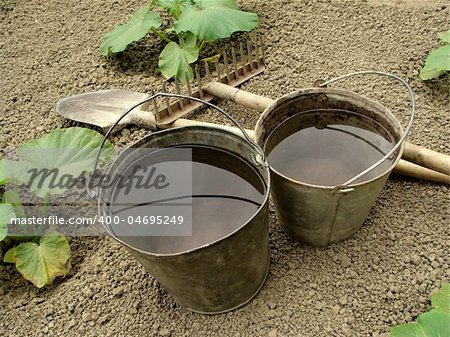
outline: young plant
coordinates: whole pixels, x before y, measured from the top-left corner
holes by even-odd
[[[168,43],[159,56],[159,66],[162,73],[166,78],[176,77],[182,81],[192,81],[194,76],[191,64],[197,61],[201,52],[206,44],[217,40],[230,37],[233,33],[241,31],[251,31],[257,26],[258,16],[253,13],[241,11],[234,0],[153,0],[134,14],[127,23],[118,26],[112,31],[104,36],[101,46],[101,51],[105,56],[115,54],[124,50],[130,44],[143,38],[147,33],[152,32]],[[162,23],[160,15],[156,12],[155,7],[165,11],[172,17],[172,25],[166,30],[161,29]],[[174,42],[166,33],[169,33],[178,40]]]
[[[435,78],[450,71],[450,30],[445,32],[438,35],[445,44],[437,49],[431,52],[426,59],[424,67],[419,75],[422,80],[427,80]]]
[[[390,332],[390,337],[450,337],[450,284],[448,283],[443,285],[440,291],[433,295],[431,303],[433,305],[431,310],[418,316],[415,322],[399,325],[392,328]]]
[[[0,206],[0,241],[8,241],[11,246],[3,257],[3,261],[7,263],[13,263],[18,271],[38,288],[51,284],[56,277],[65,275],[69,272],[71,251],[67,238],[53,227],[47,228],[41,224],[37,225],[28,223],[29,215],[25,210],[19,194],[19,186],[26,185],[30,192],[42,199],[41,218],[47,218],[52,196],[62,194],[68,189],[70,184],[59,184],[56,188],[51,181],[53,175],[49,174],[45,179],[33,179],[37,172],[55,172],[62,179],[70,176],[75,178],[92,171],[98,149],[103,139],[102,135],[89,129],[75,127],[66,129],[56,129],[40,139],[30,141],[24,144],[16,151],[21,160],[15,161],[4,159],[0,161],[0,185],[7,184],[13,188],[4,191]],[[107,141],[106,149],[100,158],[103,162],[112,156],[112,145]],[[19,219],[19,229],[13,233],[8,233],[8,227],[12,225],[12,219]]]

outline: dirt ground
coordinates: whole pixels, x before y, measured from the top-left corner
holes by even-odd
[[[70,276],[38,291],[9,266],[0,264],[0,336],[222,336],[287,336],[319,337],[324,336],[387,336],[390,326],[410,321],[429,308],[429,296],[450,278],[450,230],[449,187],[394,176],[390,179],[362,229],[350,239],[325,249],[316,249],[293,241],[278,228],[272,208],[270,233],[271,267],[268,279],[260,294],[247,306],[225,315],[205,316],[192,313],[178,306],[159,284],[113,240],[94,238],[72,238],[71,243],[74,254]],[[437,33],[449,29],[450,5],[445,1],[313,0],[239,1],[244,9],[257,12],[261,18],[259,31],[264,35],[267,46],[268,70],[243,86],[247,90],[274,98],[291,91],[309,86],[318,78],[330,77],[358,70],[373,69],[394,72],[409,80],[417,94],[418,111],[409,141],[446,153],[450,152],[450,118],[449,77],[425,83],[417,76],[427,52],[438,45]],[[162,45],[152,36],[135,45],[116,60],[104,59],[99,52],[100,37],[146,1],[0,0],[0,99],[1,119],[0,147],[3,151],[57,127],[70,125],[55,113],[55,103],[64,96],[113,87],[147,92],[153,87],[158,89],[161,78],[157,69],[157,55]],[[382,101],[406,121],[408,103],[406,95],[397,84],[373,77],[352,80],[338,85]],[[223,101],[221,105],[248,127],[252,127],[257,119],[258,113]],[[140,138],[146,131],[132,128],[115,142],[121,145]],[[197,114],[199,119],[212,120],[206,111]]]

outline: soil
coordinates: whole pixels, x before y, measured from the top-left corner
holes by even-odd
[[[225,315],[207,316],[191,313],[177,305],[172,298],[122,247],[111,239],[93,238],[71,238],[74,255],[70,275],[41,290],[37,290],[9,266],[0,264],[0,335],[5,336],[257,336],[300,336],[309,337],[332,336],[388,336],[389,326],[410,321],[430,307],[429,296],[450,278],[449,236],[450,232],[449,189],[445,186],[393,176],[388,182],[362,229],[346,241],[321,250],[292,241],[278,226],[272,206],[270,232],[271,268],[267,282],[257,297],[245,307]],[[274,98],[294,90],[310,86],[317,79],[367,69],[391,71],[409,80],[417,95],[417,116],[409,141],[446,153],[450,152],[449,77],[424,83],[417,76],[427,52],[440,45],[436,34],[449,28],[450,7],[447,1],[281,0],[277,1],[249,0],[239,2],[244,9],[257,12],[261,19],[259,31],[264,35],[267,46],[268,70],[243,86],[246,90]],[[0,148],[5,151],[57,127],[73,125],[56,114],[55,103],[65,96],[113,87],[148,92],[152,87],[158,89],[161,77],[157,69],[157,56],[162,44],[151,37],[135,45],[115,60],[104,59],[99,52],[100,37],[146,1],[0,0],[1,129]],[[386,80],[371,77],[354,79],[335,85],[356,91],[381,101],[406,121],[408,101],[402,87]],[[253,127],[259,113],[222,101],[221,105],[248,127]],[[115,145],[125,145],[143,136],[146,131],[131,127],[114,138]],[[198,119],[216,121],[214,114],[204,111],[195,114]]]

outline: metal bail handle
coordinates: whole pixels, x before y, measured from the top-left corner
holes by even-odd
[[[259,154],[254,159],[257,163],[261,165],[265,165],[265,158],[263,150],[249,137],[245,130],[236,120],[236,119],[219,107],[209,102],[202,99],[181,94],[175,94],[159,92],[137,103],[131,107],[121,115],[117,121],[111,126],[105,135],[101,144],[95,160],[94,168],[93,172],[90,177],[86,189],[89,196],[93,199],[98,195],[98,191],[93,191],[90,187],[92,180],[96,173],[100,157],[105,144],[108,138],[111,134],[114,129],[120,122],[124,118],[136,108],[150,101],[159,97],[163,97],[182,98],[192,100],[207,105],[207,106],[216,110],[229,119],[242,133],[245,139],[250,145],[256,149]]]
[[[396,144],[384,157],[374,164],[352,178],[340,186],[348,189],[349,185],[358,179],[363,176],[377,167],[390,157],[394,152],[396,152],[405,140],[410,130],[415,116],[416,106],[415,96],[413,91],[410,85],[403,79],[393,74],[385,72],[375,71],[361,71],[347,74],[331,79],[319,84],[319,87],[324,87],[330,84],[350,77],[362,75],[379,75],[388,77],[396,80],[405,86],[407,90],[410,97],[410,106],[411,106],[409,119],[408,124],[401,138]]]

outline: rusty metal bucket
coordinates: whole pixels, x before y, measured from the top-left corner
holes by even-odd
[[[130,253],[162,284],[181,306],[196,312],[207,314],[216,314],[233,310],[248,303],[258,292],[266,279],[269,267],[268,201],[270,182],[270,173],[262,151],[250,138],[227,131],[220,127],[200,126],[189,126],[157,132],[149,135],[131,146],[133,148],[165,149],[173,147],[202,145],[226,151],[242,160],[246,165],[230,167],[224,162],[222,168],[239,174],[253,184],[248,177],[258,175],[261,186],[262,202],[254,214],[237,228],[220,238],[189,250],[172,253],[158,253],[149,249],[143,249],[126,238],[118,236],[110,225],[105,226],[108,233],[127,248]],[[99,216],[111,216],[111,207],[115,200],[115,185],[97,190],[97,194],[90,192],[91,197],[98,195]],[[126,151],[120,155],[109,169],[108,176],[131,170],[130,166],[139,162],[139,152]],[[158,93],[142,103],[159,96],[173,96],[169,94]],[[211,107],[217,108],[209,103],[204,103]],[[222,109],[217,109],[228,116]],[[213,161],[212,157],[204,160]]]
[[[373,121],[372,130],[391,139],[395,145],[383,158],[340,186],[319,186],[292,179],[270,167],[272,183],[271,191],[279,222],[284,231],[297,240],[319,247],[324,247],[332,243],[339,242],[350,237],[359,230],[374,204],[390,173],[401,157],[406,136],[411,126],[415,112],[415,101],[413,92],[409,85],[403,80],[394,75],[382,73],[374,73],[381,75],[386,75],[399,81],[407,88],[411,98],[411,114],[408,125],[404,131],[401,124],[387,108],[378,103],[346,90],[327,88],[315,88],[300,90],[282,97],[269,106],[261,116],[257,123],[255,133],[257,142],[265,150],[265,155],[269,154],[274,145],[271,137],[275,129],[281,124],[295,115],[314,111],[318,112],[322,111],[326,112],[335,111],[341,120],[343,112],[350,111]],[[370,179],[359,182],[355,181],[391,158],[390,164],[382,173]],[[327,84],[356,74],[349,74],[327,82]],[[313,122],[321,123],[326,125],[327,121],[317,117]]]

